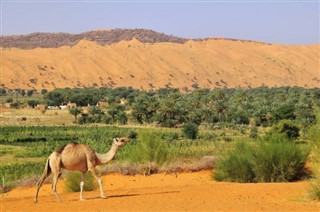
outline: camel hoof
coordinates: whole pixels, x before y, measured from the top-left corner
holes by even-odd
[[[107,199],[107,197],[105,196],[101,196],[102,199]]]
[[[83,198],[81,198],[80,201],[85,201],[85,199]]]

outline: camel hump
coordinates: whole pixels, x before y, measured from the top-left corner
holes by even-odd
[[[79,144],[76,142],[71,142],[71,143],[63,145],[64,146],[59,147],[56,151],[57,153],[61,154],[64,149],[65,149],[67,145],[71,145],[74,146]]]

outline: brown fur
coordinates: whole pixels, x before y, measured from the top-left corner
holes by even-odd
[[[65,145],[61,147],[56,151],[53,152],[47,160],[44,172],[37,184],[37,188],[35,198],[35,202],[37,202],[39,190],[41,187],[45,179],[53,172],[53,181],[52,188],[54,193],[59,201],[61,200],[56,190],[56,185],[59,178],[61,174],[61,169],[64,169],[82,172],[82,177],[80,185],[81,189],[80,194],[80,200],[82,200],[82,194],[84,182],[85,175],[87,171],[91,171],[93,175],[97,180],[99,184],[100,188],[100,194],[103,199],[104,195],[102,187],[102,183],[95,171],[95,167],[98,165],[105,164],[113,159],[118,149],[129,140],[126,138],[114,138],[112,146],[109,152],[105,154],[96,153],[94,149],[89,146],[84,144],[80,144],[73,142]]]

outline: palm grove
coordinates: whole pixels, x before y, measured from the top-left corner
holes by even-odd
[[[222,126],[226,125],[231,126],[249,124],[250,121],[254,120],[254,125],[259,126],[271,126],[281,120],[292,120],[303,129],[304,129],[314,122],[316,113],[320,105],[320,88],[309,89],[294,87],[286,87],[276,88],[258,87],[260,88],[244,89],[197,89],[191,93],[181,93],[176,89],[167,88],[154,91],[141,91],[130,88],[120,88],[112,89],[108,88],[62,89],[57,89],[47,93],[45,96],[48,105],[58,105],[64,102],[70,101],[75,103],[79,106],[85,106],[92,105],[86,113],[79,108],[70,111],[75,117],[79,124],[92,123],[121,124],[125,124],[129,121],[139,124],[156,124],[163,127],[177,127],[188,122],[192,122],[198,125],[203,124],[209,124]],[[110,105],[105,109],[95,106],[101,99],[105,99]],[[127,104],[120,104],[120,99],[127,99]]]

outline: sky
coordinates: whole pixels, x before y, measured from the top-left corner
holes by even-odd
[[[127,28],[131,29],[138,28],[151,29],[158,32],[186,38],[205,38],[219,37],[241,39],[284,44],[313,44],[320,43],[319,14],[320,0],[288,1],[264,0],[248,1],[211,1],[207,0],[193,1],[163,1],[159,0],[121,1],[111,1],[95,0],[91,1],[55,0],[36,0],[32,1],[22,0],[1,0],[1,35],[8,35],[27,34],[35,32],[56,32],[79,33],[99,29]]]

